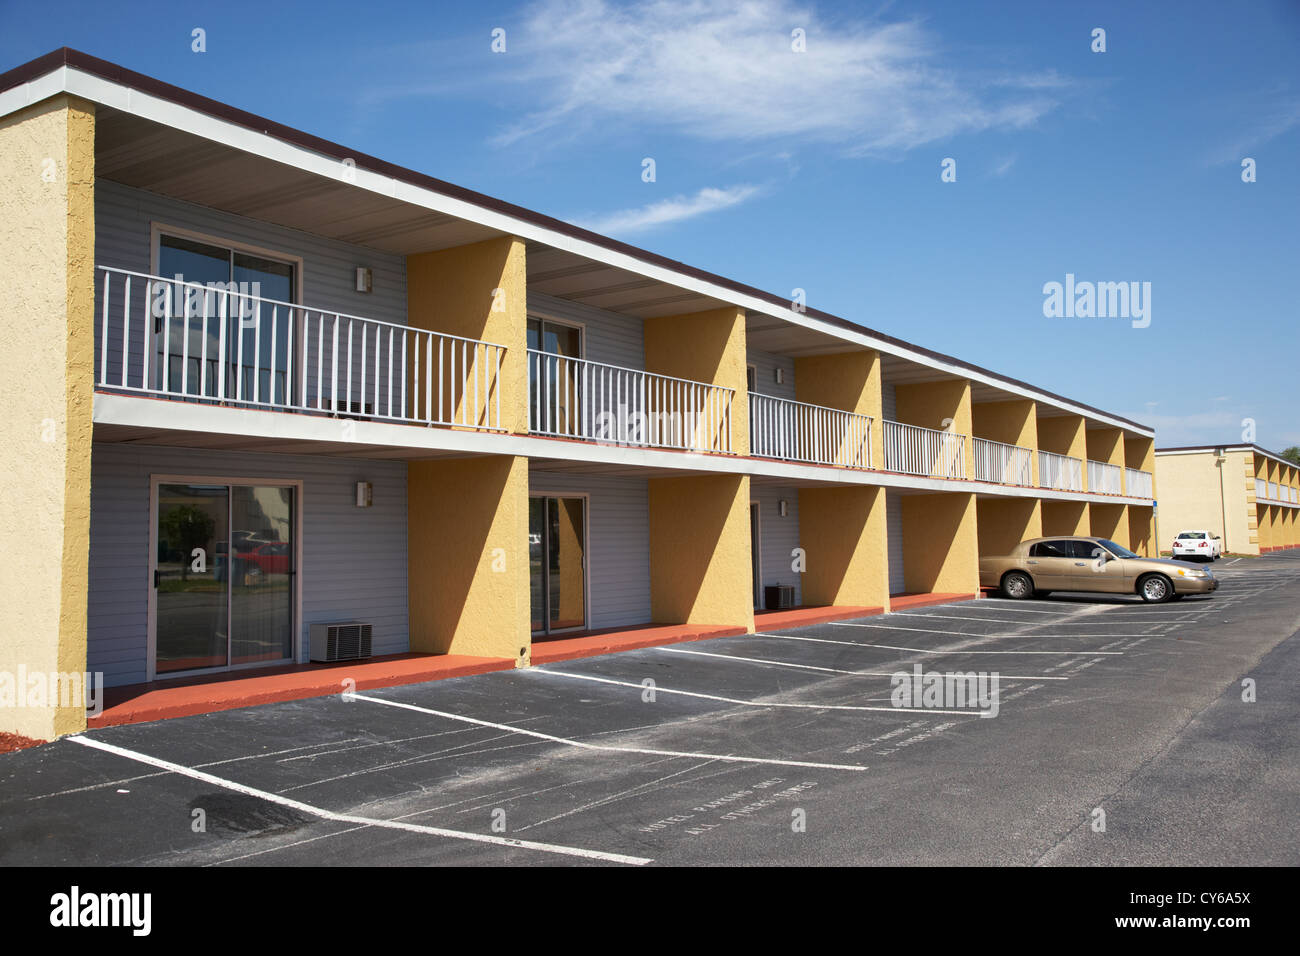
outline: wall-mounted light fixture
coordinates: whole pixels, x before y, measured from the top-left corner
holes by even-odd
[[[357,507],[364,508],[372,507],[373,490],[371,482],[359,481],[355,487],[356,496],[355,503]]]
[[[778,501],[778,512],[781,517],[787,517],[788,513],[788,502],[785,498]]]
[[[774,379],[777,384],[784,384],[784,369],[780,367],[776,367],[774,370]]]
[[[372,290],[372,269],[365,267],[356,267],[356,291],[362,293],[370,293]]]

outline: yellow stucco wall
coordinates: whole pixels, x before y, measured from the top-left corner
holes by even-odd
[[[1158,544],[1154,536],[1153,508],[1138,506],[1125,506],[1128,514],[1129,548],[1139,555],[1147,557],[1158,557]]]
[[[795,359],[796,400],[872,417],[871,461],[878,467],[883,461],[882,425],[882,377],[878,352],[866,350],[828,355],[799,357]]]
[[[977,498],[977,526],[979,554],[983,556],[995,556],[1006,555],[1023,540],[1043,536],[1042,525],[1042,505],[1039,500],[1014,498]]]
[[[1091,535],[1087,502],[1055,501],[1043,501],[1041,510],[1042,516],[1042,536],[1069,535]]]
[[[406,257],[408,325],[485,341],[506,347],[499,381],[501,426],[512,433],[527,432],[528,414],[526,347],[526,322],[527,312],[525,243],[517,238],[505,237]],[[450,396],[459,408],[466,396]],[[473,405],[472,387],[467,400]]]
[[[733,389],[731,450],[738,455],[748,455],[749,444],[747,377],[747,350],[744,309],[729,307],[713,310],[647,319],[644,323],[645,371],[677,377]]]
[[[1107,538],[1124,547],[1131,549],[1127,506],[1120,504],[1102,504],[1094,502],[1089,504],[1089,535]]]
[[[902,516],[905,590],[913,593],[930,592],[976,594],[979,590],[977,520],[974,494],[944,493],[942,494],[900,496]]]
[[[1037,430],[1040,450],[1077,458],[1081,460],[1087,459],[1087,444],[1085,434],[1085,420],[1081,415],[1066,415],[1039,416],[1037,423]]]
[[[1207,529],[1223,537],[1225,553],[1258,553],[1257,535],[1253,529],[1254,516],[1253,453],[1237,451],[1226,454],[1221,475],[1212,451],[1194,453],[1164,454],[1154,457],[1154,472],[1157,485],[1157,544],[1161,550],[1168,550],[1174,537],[1183,530]]]
[[[799,488],[799,541],[806,554],[807,568],[802,578],[802,600],[807,605],[834,605],[889,608],[888,558],[885,497],[885,489],[874,487]]]
[[[965,379],[949,379],[940,381],[895,386],[896,412],[898,422],[939,430],[945,430],[968,436],[965,445],[965,477],[973,476],[972,409],[970,382]]]
[[[0,246],[5,268],[0,273],[0,408],[0,448],[8,472],[22,483],[0,498],[0,553],[6,556],[0,580],[0,600],[6,612],[5,634],[0,641],[0,672],[16,675],[19,666],[45,675],[84,673],[87,664],[86,615],[93,382],[94,284],[94,106],[70,97],[59,96],[0,121]],[[84,700],[69,706],[25,706],[0,709],[0,729],[42,740],[85,729]]]
[[[750,541],[749,476],[704,475],[649,479],[648,486],[650,532],[651,614],[655,623],[734,625],[753,630],[753,587]]]
[[[972,403],[973,434],[977,437],[1034,450],[1038,447],[1037,412],[1037,403],[1031,400],[1015,400],[999,402]],[[1032,480],[1035,487],[1039,482],[1038,457],[1035,453],[1032,457]]]
[[[1123,431],[1118,428],[1095,428],[1086,430],[1087,457],[1091,460],[1117,465],[1121,467],[1125,467],[1125,447]]]
[[[528,472],[526,459],[507,456],[408,462],[408,562],[410,641],[411,651],[514,658],[520,666],[527,664],[530,635],[528,524]]]

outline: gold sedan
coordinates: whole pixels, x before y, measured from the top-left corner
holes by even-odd
[[[980,558],[980,583],[982,588],[998,589],[1006,598],[1023,599],[1056,591],[1138,594],[1148,603],[1159,603],[1188,594],[1210,593],[1218,588],[1220,582],[1205,567],[1184,561],[1142,557],[1108,539],[1096,537],[1062,536],[1031,539],[1021,542],[1008,556]]]

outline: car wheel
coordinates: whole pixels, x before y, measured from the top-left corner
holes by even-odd
[[[1022,572],[1010,572],[1003,577],[1001,583],[1002,594],[1007,598],[1015,600],[1026,599],[1032,596],[1034,592],[1032,579],[1026,574]]]
[[[1140,579],[1138,583],[1138,592],[1146,603],[1162,603],[1170,600],[1173,595],[1173,587],[1171,581],[1163,575],[1157,574],[1151,574]]]

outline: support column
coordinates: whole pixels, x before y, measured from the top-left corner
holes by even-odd
[[[878,469],[883,466],[882,383],[879,353],[872,350],[795,358],[796,397],[798,401],[846,411],[871,417],[871,464]]]
[[[417,652],[514,658],[518,667],[529,663],[530,631],[530,594],[528,532],[528,471],[525,457],[485,456],[473,458],[408,462],[408,556],[410,649]]]
[[[1032,485],[1037,486],[1039,481],[1038,456],[1032,452],[1038,447],[1037,404],[1034,400],[1014,400],[1001,402],[973,403],[972,408],[973,434],[980,438],[1026,448],[1031,451]]]
[[[83,677],[87,664],[87,601],[95,311],[94,244],[94,106],[63,94],[0,120],[0,251],[5,265],[0,275],[0,406],[0,442],[7,470],[22,483],[0,498],[0,550],[7,564],[0,582],[0,603],[6,610],[5,636],[0,642],[0,730],[42,740],[86,729]],[[44,693],[34,694],[32,678],[40,680]]]
[[[744,626],[750,632],[754,631],[749,476],[703,475],[649,479],[648,486],[650,533],[651,616],[654,622],[663,624],[703,624]]]
[[[499,380],[501,427],[512,433],[525,433],[528,427],[527,312],[525,245],[521,238],[503,237],[472,244],[406,257],[408,312],[407,324],[437,332],[481,340],[505,347]],[[444,397],[458,408],[474,399],[473,387],[461,388],[464,371],[457,356],[457,379],[446,378],[442,384]],[[480,395],[480,402],[495,401],[495,396]],[[474,421],[476,409],[472,409],[469,420]]]
[[[965,379],[946,379],[938,381],[895,386],[897,420],[901,423],[966,435],[965,449],[964,478],[973,477],[973,425],[970,381]]]
[[[1136,553],[1145,557],[1159,557],[1159,547],[1155,535],[1152,507],[1130,505],[1126,507],[1128,516],[1129,548]]]
[[[1012,549],[1024,540],[1043,536],[1043,504],[1039,499],[1017,498],[981,498],[976,501],[978,546],[980,557],[990,557],[1010,554]]]
[[[646,371],[733,389],[731,416],[731,449],[734,454],[744,456],[749,454],[749,417],[746,368],[747,360],[744,310],[732,307],[649,319],[644,321],[644,350]]]
[[[800,546],[805,550],[807,568],[801,580],[804,604],[889,608],[889,594],[886,501],[884,488],[875,487],[841,487],[819,488],[804,487],[799,490]]]
[[[908,593],[946,593],[979,594],[979,552],[975,498],[974,494],[942,493],[901,496],[904,561],[904,587]]]

